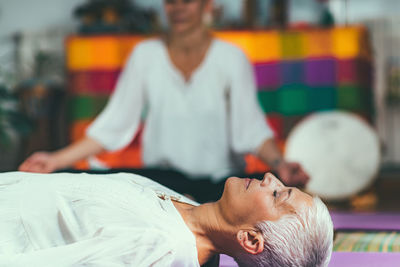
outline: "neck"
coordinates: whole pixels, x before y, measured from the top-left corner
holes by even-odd
[[[166,36],[166,40],[168,47],[172,50],[176,50],[188,52],[195,51],[199,51],[199,47],[203,47],[208,44],[211,39],[211,35],[209,31],[204,27],[199,27],[186,33],[179,33],[181,34],[171,33]]]
[[[196,238],[196,245],[198,253],[198,258],[200,265],[204,264],[214,256],[223,253],[232,256],[235,249],[236,240],[235,242],[235,229],[226,222],[221,215],[220,208],[218,202],[204,204],[196,207],[179,203],[175,203],[175,206],[182,216],[185,222]]]

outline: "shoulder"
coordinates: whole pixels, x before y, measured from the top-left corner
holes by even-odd
[[[162,50],[163,48],[163,44],[160,38],[152,38],[140,42],[136,44],[131,53],[130,58],[131,59],[135,59],[136,61],[141,59],[145,62],[150,61],[148,60],[155,56],[157,57]]]
[[[225,72],[229,72],[242,69],[243,66],[250,66],[250,62],[245,54],[242,49],[235,45],[217,38],[215,40],[215,52],[214,50],[215,63],[221,66]]]
[[[163,44],[161,39],[156,37],[148,39],[140,42],[135,46],[134,51],[139,50],[143,52],[146,52],[151,51],[154,49],[159,49],[161,48]]]
[[[215,41],[215,46],[218,53],[224,57],[229,58],[232,60],[236,60],[241,61],[239,60],[244,60],[248,61],[247,57],[241,48],[229,42],[216,38]]]

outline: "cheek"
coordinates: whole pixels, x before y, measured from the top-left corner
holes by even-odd
[[[279,213],[276,208],[274,204],[274,200],[273,197],[269,197],[264,194],[266,193],[262,194],[259,194],[254,201],[253,206],[253,210],[255,214],[255,219],[258,221],[262,221],[266,220],[273,221],[279,219]]]

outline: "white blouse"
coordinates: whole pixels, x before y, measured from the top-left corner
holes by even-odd
[[[96,140],[108,150],[118,150],[129,144],[137,131],[143,110],[146,110],[146,120],[143,135],[142,159],[146,166],[171,167],[193,176],[212,176],[218,178],[243,169],[244,163],[242,155],[246,153],[254,153],[266,139],[273,137],[273,133],[266,123],[265,117],[256,99],[256,89],[252,66],[239,48],[217,39],[213,40],[204,60],[192,75],[189,81],[185,81],[184,77],[171,61],[166,47],[159,38],[142,42],[136,46],[121,75],[111,99],[105,109],[88,129],[87,135]]]
[[[146,178],[136,175],[123,173],[108,175],[70,174],[66,173],[56,174],[38,174],[15,172],[11,173],[0,173],[0,266],[15,267],[49,267],[94,266],[99,267],[152,266],[199,267],[195,238],[172,203],[171,199],[195,205],[196,203]]]

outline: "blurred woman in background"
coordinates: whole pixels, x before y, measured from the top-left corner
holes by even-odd
[[[202,187],[210,194],[209,199],[218,199],[226,176],[244,172],[244,154],[253,153],[270,166],[286,185],[303,185],[308,181],[308,177],[299,164],[286,162],[276,144],[271,130],[265,122],[265,117],[257,101],[253,69],[243,52],[235,46],[214,38],[204,21],[212,9],[212,0],[165,0],[164,5],[169,27],[164,36],[145,41],[137,45],[128,60],[109,103],[88,129],[85,138],[78,142],[56,152],[37,152],[20,165],[20,171],[39,172],[51,172],[69,167],[77,161],[97,154],[105,150],[110,151],[122,149],[132,141],[140,123],[143,110],[147,110],[142,146],[142,159],[145,167],[160,170],[176,170],[183,174],[184,179],[171,178],[179,176],[175,172],[170,179],[158,172],[154,175],[148,172],[141,173],[182,193],[198,195]],[[202,182],[200,186],[194,182]]]

